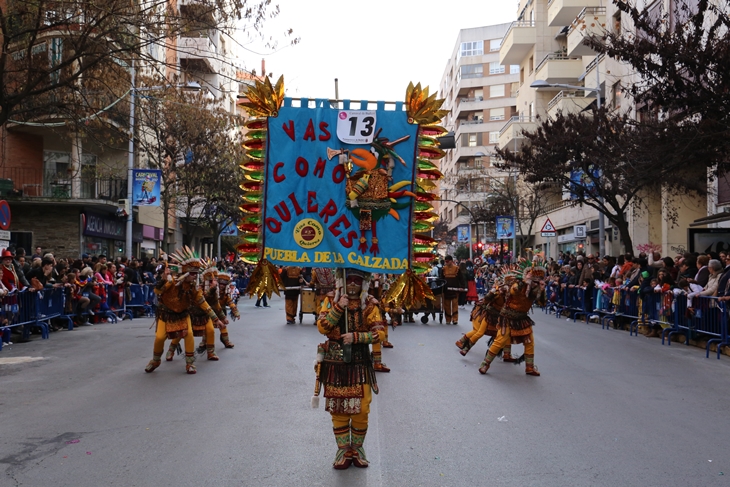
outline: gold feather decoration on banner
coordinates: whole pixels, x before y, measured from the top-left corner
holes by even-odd
[[[276,117],[285,97],[284,82],[284,77],[280,76],[274,86],[267,76],[263,82],[255,81],[255,85],[248,88],[246,95],[249,101],[242,104],[253,117]]]
[[[427,300],[436,300],[430,288],[423,278],[417,275],[411,270],[407,270],[404,274],[400,275],[391,286],[385,298],[385,303],[392,302],[397,306],[407,309],[421,309]]]
[[[284,288],[284,284],[276,267],[265,259],[261,259],[256,266],[252,274],[247,288],[245,293],[252,297],[255,295],[258,299],[265,294],[269,300],[274,292],[280,297],[279,290]]]

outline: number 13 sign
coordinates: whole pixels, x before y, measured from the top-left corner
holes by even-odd
[[[351,111],[340,111],[338,115],[337,128],[337,137],[341,142],[351,144],[370,144],[374,140],[376,121],[376,111]]]

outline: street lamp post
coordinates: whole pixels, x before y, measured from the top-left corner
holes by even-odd
[[[596,88],[592,88],[583,86],[577,86],[566,84],[549,83],[543,80],[536,80],[529,86],[532,88],[541,88],[552,87],[586,91],[595,93],[597,108],[601,110],[600,81],[600,74],[597,65],[596,67],[596,74],[597,84]],[[599,210],[598,218],[599,222],[599,259],[605,255],[605,231],[604,216],[603,212]],[[599,197],[599,202],[603,199]]]
[[[127,258],[131,259],[133,256],[132,248],[133,216],[133,182],[134,160],[135,105],[137,92],[160,90],[171,86],[157,86],[136,88],[135,83],[135,71],[134,60],[132,60],[130,72],[131,76],[130,101],[129,130],[130,130],[128,146],[128,179],[126,213],[127,212],[125,249]],[[201,85],[196,82],[190,82],[183,85],[177,85],[174,87],[181,87],[196,91],[201,89]]]

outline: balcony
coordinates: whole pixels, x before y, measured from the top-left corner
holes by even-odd
[[[583,66],[582,59],[569,57],[565,54],[561,53],[550,53],[537,65],[535,78],[547,81],[549,83],[556,83],[569,84],[577,82],[580,77],[583,73]]]
[[[217,74],[221,71],[220,62],[217,58],[216,50],[216,46],[208,36],[202,36],[200,37],[180,37],[178,41],[178,54],[180,61],[181,68],[185,71],[209,74]]]
[[[537,37],[536,34],[536,29],[534,21],[514,21],[511,25],[504,37],[500,48],[499,55],[500,65],[515,65],[520,64],[523,60],[535,46]]]
[[[537,127],[537,123],[535,117],[525,116],[513,116],[500,131],[498,146],[501,148],[508,148],[513,151],[519,149],[524,140],[523,131],[527,132],[531,132],[535,131]]]
[[[585,73],[583,76],[585,86],[591,88],[597,88],[597,77],[596,68],[598,69],[598,73],[606,73],[605,58],[605,54],[599,54],[596,58],[587,65],[585,69]],[[605,83],[602,79],[601,84]]]
[[[590,7],[583,9],[576,19],[571,23],[567,38],[567,51],[569,56],[586,56],[595,55],[596,53],[592,48],[582,43],[583,39],[592,35],[603,35],[606,30],[606,7]]]
[[[581,12],[586,7],[601,7],[601,0],[552,0],[548,6],[548,25],[553,27],[558,26],[565,26],[570,25],[573,21]]]
[[[127,198],[127,179],[114,176],[106,176],[86,175],[76,178],[63,174],[35,169],[12,167],[3,169],[1,173],[1,179],[7,186],[2,197],[62,200],[80,199],[91,200],[101,200],[116,204],[118,200]],[[74,197],[74,184],[78,185],[78,196]]]
[[[547,113],[550,118],[555,119],[559,111],[565,115],[572,113],[578,113],[585,109],[595,98],[585,98],[585,91],[561,91],[547,104]]]

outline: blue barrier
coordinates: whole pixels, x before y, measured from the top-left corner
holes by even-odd
[[[124,313],[131,319],[133,319],[133,313],[129,310],[137,309],[141,310],[144,314],[148,316],[152,315],[152,308],[148,303],[148,285],[130,284],[128,288],[128,292],[125,298],[125,306],[127,311]]]
[[[687,295],[681,295],[674,298],[674,322],[672,327],[662,331],[662,344],[666,335],[668,345],[671,345],[671,336],[680,333],[685,333],[685,345],[689,344],[690,336],[696,334],[712,337],[706,343],[706,356],[708,359],[712,343],[717,343],[717,358],[719,359],[722,345],[730,345],[730,339],[728,335],[727,312],[726,305],[715,297],[707,296],[695,296],[692,300],[692,307],[688,307]]]

